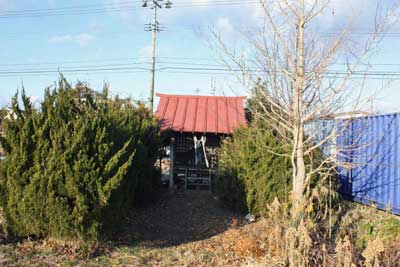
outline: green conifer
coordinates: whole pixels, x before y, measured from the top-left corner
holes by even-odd
[[[18,236],[48,236],[62,238],[96,239],[106,230],[113,227],[134,205],[138,195],[151,193],[156,187],[154,166],[160,141],[157,121],[143,105],[109,98],[107,88],[101,93],[96,93],[83,83],[78,83],[74,89],[65,79],[61,78],[55,90],[46,89],[39,111],[35,110],[23,91],[21,97],[22,109],[19,105],[18,94],[13,98],[11,116],[5,120],[5,135],[0,141],[5,150],[6,158],[3,163],[4,176],[0,183],[0,204],[3,208],[10,232]]]

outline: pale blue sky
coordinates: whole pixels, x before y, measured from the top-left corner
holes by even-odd
[[[79,80],[86,81],[95,89],[100,89],[105,80],[110,83],[112,93],[147,100],[150,74],[140,69],[149,67],[150,55],[151,33],[144,31],[144,24],[150,22],[151,10],[142,8],[139,0],[96,0],[78,1],[56,0],[0,0],[0,72],[8,71],[8,75],[0,75],[0,100],[3,104],[8,102],[10,98],[22,84],[33,99],[40,99],[45,87],[53,84],[59,74],[38,73],[27,75],[13,72],[36,70],[56,71],[99,68],[104,70],[96,74],[91,71],[64,73],[71,82]],[[202,73],[181,68],[203,67],[216,68],[216,53],[209,48],[205,32],[209,26],[215,27],[226,39],[228,43],[235,44],[237,37],[234,32],[234,28],[255,27],[260,23],[260,11],[252,0],[243,0],[241,4],[226,5],[227,0],[175,0],[173,9],[159,11],[159,21],[166,30],[160,33],[158,41],[159,68],[174,67],[179,69],[169,69],[165,72],[158,72],[156,78],[156,92],[194,94],[210,94],[214,83],[217,94],[245,94],[246,90],[235,83],[231,76],[209,71]],[[350,6],[362,11],[355,28],[357,32],[370,32],[369,23],[376,0],[335,0],[328,12],[320,20],[320,32],[334,32],[349,15]],[[400,28],[395,26],[383,41],[382,45],[369,62],[383,64],[373,66],[372,70],[400,72]],[[379,88],[379,97],[374,106],[380,112],[389,112],[400,111],[399,104],[400,94],[399,81],[392,81],[390,85],[382,86],[383,80],[367,80],[369,89]],[[25,10],[25,16],[14,16],[11,12]],[[110,71],[109,68],[126,68],[138,68],[133,70]],[[83,14],[66,15],[72,10]],[[389,5],[393,0],[381,0]],[[42,12],[40,16],[31,12]],[[232,0],[234,4],[241,1]],[[43,11],[26,11],[39,9]]]

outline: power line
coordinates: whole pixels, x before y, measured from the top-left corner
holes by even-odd
[[[132,66],[128,64],[111,64],[107,65],[100,65],[78,66],[60,69],[39,68],[29,69],[0,69],[0,76],[11,75],[43,74],[60,73],[72,73],[91,72],[91,73],[100,72],[143,71],[148,71],[148,68]],[[331,70],[320,74],[326,78],[336,78],[345,77],[348,75],[359,78],[370,77],[382,79],[398,77],[400,77],[400,71],[355,71],[350,74],[348,72],[336,70]],[[165,66],[156,70],[165,73],[183,73],[204,74],[204,72],[213,74],[216,73],[223,73],[225,74],[241,72],[241,69],[232,69],[217,67],[204,67]],[[249,69],[248,72],[259,73],[281,73],[278,71],[272,71],[260,69]]]
[[[99,6],[99,4],[90,4],[88,5],[80,5],[66,6],[55,8],[45,8],[33,9],[13,10],[7,10],[0,12],[0,15],[7,14],[13,14],[18,13],[16,14],[30,12],[51,11],[69,10],[90,8]],[[101,6],[105,7],[109,6],[113,7],[117,5],[135,4],[140,2],[142,1],[119,1],[118,4],[112,3],[105,3]]]
[[[83,60],[68,60],[61,62],[53,61],[41,62],[21,63],[4,63],[0,64],[0,66],[19,66],[40,65],[59,65],[57,66],[68,64],[81,63],[102,62],[128,62],[131,64],[150,64],[150,62],[141,61],[139,62],[135,62],[135,60],[145,59],[143,58],[145,57],[131,58],[126,57],[120,58],[113,58],[97,59],[89,60],[91,59]]]
[[[106,67],[104,68],[81,68],[61,69],[57,70],[51,69],[37,69],[15,70],[3,70],[5,71],[0,70],[0,75],[7,74],[25,74],[44,73],[67,73],[74,72],[72,73],[85,72],[107,71],[132,70],[139,70],[146,71],[150,70],[146,68],[132,67]]]
[[[124,11],[130,11],[139,10],[139,8],[128,7],[124,8],[115,8],[111,7],[109,8],[99,8],[87,10],[78,10],[67,12],[39,12],[22,14],[0,15],[0,19],[19,18],[39,18],[57,16],[83,15],[101,14],[106,13],[114,13]]]
[[[105,62],[125,62],[131,64],[135,64],[139,65],[144,64],[151,64],[151,62],[145,61],[136,61],[139,60],[147,59],[147,57],[137,57],[133,58],[125,57],[119,57],[117,58],[92,59],[80,60],[67,60],[62,62],[54,61],[35,62],[27,63],[19,62],[21,63],[4,63],[0,64],[0,66],[18,66],[41,65],[55,65],[60,66],[68,64],[82,63]],[[199,57],[180,57],[162,56],[158,56],[158,58],[163,59],[160,63],[177,63],[181,62],[185,64],[198,64],[194,62],[185,63],[187,60],[200,61],[211,62],[215,62],[215,59],[211,58]],[[171,62],[171,59],[176,60]],[[205,64],[208,65],[210,64]]]
[[[26,40],[52,41],[52,38],[59,35],[78,35],[84,33],[53,33],[52,35],[44,36],[40,37],[36,35],[30,36],[19,34],[8,35],[4,34],[2,35],[1,40],[17,41]],[[209,33],[213,27],[212,25],[208,26],[203,25],[195,26],[191,26],[180,25],[169,28],[164,26],[163,27],[159,26],[158,27],[159,30],[169,32],[189,31],[194,33],[198,32],[203,33]],[[350,32],[346,34],[352,38],[367,38],[375,33],[361,32]],[[131,38],[131,35],[125,32],[112,32],[108,33],[103,33],[116,38]],[[317,37],[322,38],[329,38],[334,37],[341,34],[339,32],[317,32]],[[382,38],[400,38],[400,32],[388,32],[381,34]],[[252,30],[248,27],[242,29],[246,30],[240,30],[240,28],[234,27],[238,30],[244,32],[251,32],[255,33],[260,32],[256,30]],[[96,32],[92,35],[95,36]]]
[[[0,13],[0,19],[15,18],[39,18],[49,16],[83,15],[97,14],[101,13],[114,12],[139,10],[138,6],[139,0],[134,2],[124,2],[121,4],[114,4],[103,5],[99,7],[95,5],[85,6],[78,7],[80,6],[58,8],[38,9],[14,11],[8,11]],[[226,0],[216,0],[212,2],[207,1],[194,3],[190,2],[181,2],[173,6],[179,8],[183,8],[205,6],[234,6],[241,5],[258,4],[259,2],[255,0],[241,0],[243,1],[235,0],[228,1]]]
[[[0,12],[0,15],[9,15],[30,14],[35,13],[46,12],[65,11],[65,10],[69,11],[93,9],[94,8],[96,10],[100,8],[109,8],[107,7],[116,8],[125,8],[128,6],[132,7],[136,7],[138,3],[143,3],[143,0],[136,1],[120,1],[117,3],[106,3],[99,6],[99,4],[81,5],[67,6],[55,8],[46,8],[34,9],[12,10]],[[216,0],[212,2],[206,1],[198,2],[194,3],[190,1],[187,2],[181,1],[177,4],[177,6],[181,5],[186,6],[190,5],[191,6],[201,4],[213,5],[215,3],[220,4],[224,4],[238,2],[246,3],[247,2],[258,2],[254,0],[243,0],[245,1],[235,0],[230,1],[228,0]]]
[[[117,3],[105,3],[101,5],[97,4],[77,5],[66,6],[49,8],[25,9],[19,10],[7,10],[0,12],[0,16],[25,15],[40,14],[44,12],[54,12],[77,11],[88,11],[97,10],[101,8],[119,8],[136,7],[138,3],[140,3],[144,0],[136,0],[134,1],[120,1]],[[259,0],[215,0],[211,2],[205,0],[193,2],[191,1],[180,1],[174,6],[179,7],[206,6],[224,5],[247,4],[260,4]],[[282,0],[274,0],[269,3],[282,2]]]
[[[79,67],[111,67],[120,66],[143,65],[149,65],[153,62],[145,61],[136,61],[147,58],[145,57],[132,58],[124,57],[119,58],[110,58],[89,60],[69,60],[61,62],[53,61],[42,62],[22,63],[6,63],[0,64],[0,66],[7,66],[11,67],[18,66],[49,66],[53,65],[61,68],[63,65],[67,65],[79,63],[100,63],[109,62],[108,64],[96,65],[82,65]],[[159,59],[158,64],[166,64],[182,66],[194,66],[217,67],[223,67],[227,65],[225,64],[217,63],[217,60],[212,58],[198,57],[184,57],[158,56]],[[363,63],[359,66],[365,66],[370,67],[379,66],[400,67],[400,63]],[[346,66],[351,65],[351,63],[337,62],[330,65],[341,66]],[[198,63],[203,62],[205,63]]]

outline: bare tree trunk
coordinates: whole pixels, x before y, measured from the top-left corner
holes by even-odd
[[[304,0],[301,0],[301,13],[299,16],[297,28],[296,53],[297,54],[295,62],[295,83],[293,89],[293,93],[294,99],[293,103],[294,123],[294,142],[292,158],[293,170],[293,203],[295,214],[301,210],[301,204],[303,200],[304,194],[306,175],[306,171],[304,159],[304,124],[302,120],[303,118],[303,102],[304,68],[305,67],[304,60],[304,48],[305,44],[304,33],[305,28],[304,7]]]
[[[295,212],[300,211],[301,204],[303,201],[305,186],[306,175],[306,171],[304,159],[303,144],[304,129],[302,129],[303,125],[299,125],[298,129],[296,130],[298,133],[296,139],[298,139],[294,148],[295,156],[294,164],[293,181],[293,197]]]

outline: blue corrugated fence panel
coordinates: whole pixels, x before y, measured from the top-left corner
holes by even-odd
[[[342,167],[338,169],[341,186],[340,192],[356,201],[368,204],[375,204],[382,209],[390,209],[395,213],[400,215],[400,173],[399,169],[400,165],[400,127],[398,114],[385,115],[355,118],[348,120],[343,120],[344,124],[343,129],[340,129],[337,144],[338,148],[341,152],[337,159],[341,162],[346,162],[353,167],[349,168]]]
[[[349,158],[350,154],[348,150],[344,149],[351,143],[352,132],[351,129],[351,125],[344,123],[339,123],[337,126],[339,135],[337,136],[336,145],[342,151],[337,156],[339,161],[344,165],[350,162]],[[341,182],[340,192],[347,196],[352,196],[351,179],[351,171],[347,168],[343,167],[338,169],[340,184]]]

